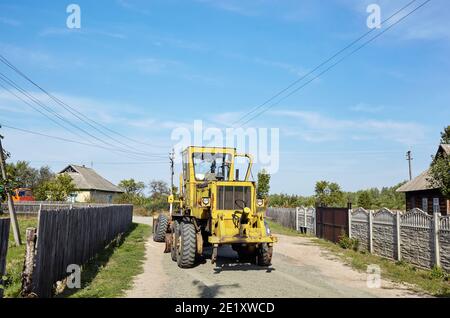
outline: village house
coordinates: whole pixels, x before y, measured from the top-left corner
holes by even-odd
[[[67,174],[71,177],[76,188],[76,193],[73,194],[70,199],[73,202],[81,202],[104,203],[112,203],[116,196],[124,192],[123,190],[101,176],[91,168],[70,164],[59,173],[62,174]]]
[[[450,201],[443,196],[439,188],[433,187],[428,180],[430,177],[429,168],[418,176],[397,189],[397,192],[401,192],[405,193],[406,199],[406,210],[408,211],[414,208],[418,208],[430,214],[435,212],[439,212],[443,215],[450,215]],[[436,155],[441,155],[450,156],[450,144],[441,144],[439,147]]]

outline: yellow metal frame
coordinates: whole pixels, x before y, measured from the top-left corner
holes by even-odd
[[[264,208],[258,208],[256,204],[256,189],[255,182],[249,181],[253,160],[249,154],[238,154],[234,148],[200,147],[190,146],[183,151],[183,172],[180,176],[180,200],[174,200],[173,197],[169,200],[179,204],[182,211],[186,214],[197,219],[204,220],[211,218],[211,225],[212,234],[208,239],[209,243],[214,244],[233,244],[237,243],[248,244],[268,243],[271,244],[277,241],[277,238],[271,235],[267,235],[266,228],[264,221]],[[196,181],[193,160],[193,153],[202,153],[227,154],[231,155],[230,174],[228,181]],[[247,224],[240,224],[238,228],[233,221],[233,216],[245,211],[227,210],[218,210],[217,205],[217,190],[219,186],[248,186],[251,190],[251,206],[246,209],[248,220]],[[245,181],[239,181],[235,180],[235,157],[247,157],[249,160],[249,167],[246,173]],[[210,198],[210,204],[205,206],[202,202],[202,198]],[[207,184],[203,187],[197,187],[201,184]]]

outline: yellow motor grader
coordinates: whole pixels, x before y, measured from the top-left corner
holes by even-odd
[[[182,151],[182,172],[180,176],[180,192],[177,198],[170,194],[168,201],[176,206],[169,215],[161,214],[153,223],[153,237],[154,241],[167,243],[165,252],[171,253],[172,260],[177,262],[179,267],[184,268],[193,267],[198,259],[203,256],[203,248],[207,246],[212,247],[211,262],[216,263],[218,246],[230,245],[238,254],[240,260],[251,261],[261,266],[270,266],[272,257],[273,243],[278,240],[271,233],[265,219],[265,200],[257,197],[255,181],[249,181],[252,167],[252,157],[247,154],[238,154],[234,148],[197,147],[191,146]],[[235,169],[235,163],[238,157],[243,157],[248,163],[245,174],[240,178],[239,169]]]

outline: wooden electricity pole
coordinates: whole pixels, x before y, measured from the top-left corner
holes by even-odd
[[[16,245],[21,245],[21,241],[20,234],[18,226],[18,223],[11,195],[8,188],[5,185],[5,189],[7,194],[8,207],[10,216],[11,224]],[[0,135],[0,162],[1,174],[2,178],[6,181],[7,180],[6,167],[5,158],[5,154],[2,145],[2,141],[3,137],[4,136]]]
[[[409,169],[409,180],[412,180],[412,169],[411,162],[413,159],[411,155],[411,151],[408,151],[406,155],[406,160],[408,161]]]

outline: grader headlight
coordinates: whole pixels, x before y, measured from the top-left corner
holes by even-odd
[[[201,200],[203,206],[210,206],[210,198],[206,197],[202,198],[202,202]]]
[[[265,202],[264,203],[264,199],[257,199],[257,201],[256,202],[258,207],[263,207]]]

